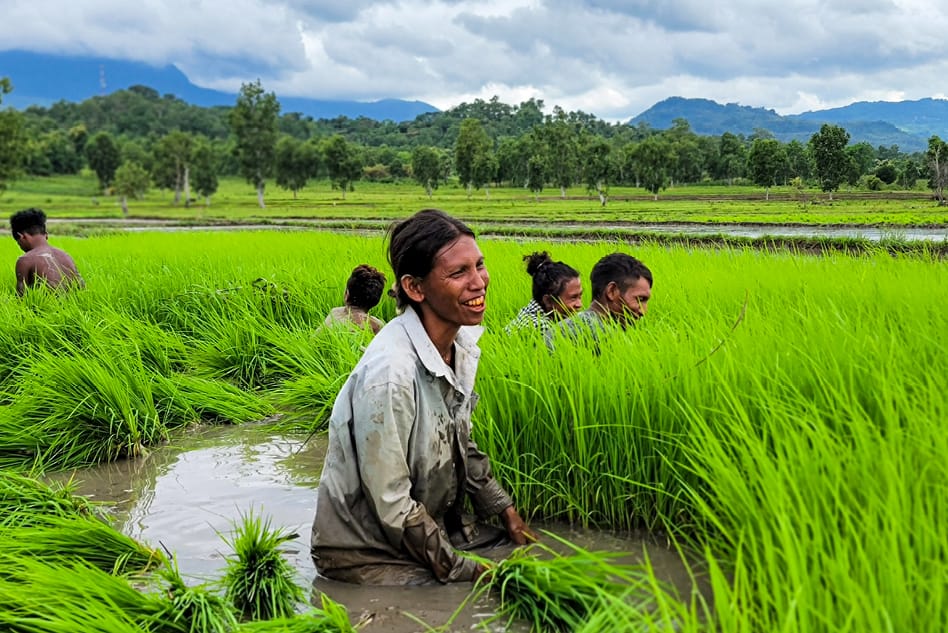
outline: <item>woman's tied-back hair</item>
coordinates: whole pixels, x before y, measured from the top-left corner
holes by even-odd
[[[475,237],[474,232],[462,222],[438,209],[423,209],[407,219],[392,225],[388,231],[389,247],[389,260],[395,276],[393,294],[400,309],[410,305],[415,308],[415,303],[407,295],[401,287],[401,279],[405,275],[423,278],[432,270],[437,252],[463,235]]]
[[[352,306],[368,311],[379,303],[385,286],[385,278],[384,274],[372,266],[362,263],[353,270],[347,282],[346,290],[348,298],[347,303]]]
[[[46,215],[40,208],[29,208],[14,213],[10,218],[11,233],[15,239],[18,234],[25,233],[36,235],[46,233]]]
[[[526,255],[522,258],[527,264],[526,269],[533,279],[532,286],[532,299],[543,307],[543,297],[547,295],[556,298],[561,295],[569,281],[580,276],[578,271],[561,261],[553,261],[548,252],[544,251]]]

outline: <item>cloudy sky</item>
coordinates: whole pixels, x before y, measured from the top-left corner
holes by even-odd
[[[785,114],[845,105],[857,101],[891,101],[945,96],[948,89],[948,11],[941,0],[440,0],[0,0],[4,49],[111,57],[178,66],[196,85],[235,93],[244,81],[260,78],[265,89],[283,97],[370,100],[385,98],[418,99],[445,110],[464,101],[495,96],[512,105],[531,97],[543,99],[548,113],[553,105],[582,110],[610,120],[626,120],[668,96],[698,97],[770,108]]]

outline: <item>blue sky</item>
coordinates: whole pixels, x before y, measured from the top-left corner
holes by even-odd
[[[933,0],[731,0],[712,2],[693,0],[401,0],[0,0],[5,31],[0,48],[72,55],[100,56],[178,66],[196,85],[235,93],[243,82],[261,78],[264,88],[283,97],[368,100],[395,98],[425,101],[443,109],[471,100],[495,95],[508,104],[534,97],[569,110],[579,109],[609,120],[626,120],[668,96],[709,98],[719,102],[771,108],[783,114],[841,106],[857,101],[892,101],[946,96],[948,69],[948,11]]]

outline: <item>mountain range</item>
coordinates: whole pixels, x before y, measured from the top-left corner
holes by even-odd
[[[148,86],[161,94],[171,94],[185,102],[202,107],[221,106],[234,106],[238,94],[203,88],[195,85],[174,65],[156,67],[144,63],[94,57],[59,56],[13,50],[0,52],[0,77],[9,77],[15,91],[3,97],[3,105],[22,110],[31,105],[47,107],[58,101],[79,102],[136,85]],[[341,116],[352,118],[365,117],[377,120],[409,121],[424,113],[440,111],[435,107],[424,102],[391,99],[369,102],[282,97],[278,95],[282,113],[297,112],[318,119],[329,119]]]
[[[669,97],[629,120],[631,125],[646,124],[656,130],[668,129],[676,119],[686,119],[691,129],[699,135],[718,136],[726,132],[750,136],[762,129],[784,142],[795,140],[806,142],[825,123],[840,125],[850,133],[851,143],[868,142],[874,147],[897,145],[903,152],[925,151],[929,137],[936,135],[948,140],[948,100],[927,98],[915,101],[885,102],[859,102],[840,108],[812,111],[794,115],[781,115],[770,109],[729,103],[724,105],[705,99]],[[13,50],[0,52],[0,77],[9,77],[15,90],[3,97],[3,105],[21,109],[34,105],[47,107],[57,101],[79,102],[135,85],[149,86],[161,94],[171,94],[188,103],[202,107],[235,105],[237,94],[202,88],[194,84],[174,65],[158,67],[139,62],[92,57],[61,56]],[[371,102],[321,100],[277,96],[283,113],[296,112],[319,119],[368,117],[375,120],[410,121],[425,113],[438,112],[437,108],[424,102],[389,99]]]
[[[696,134],[716,136],[728,132],[749,136],[762,128],[784,143],[795,139],[805,143],[825,123],[838,125],[849,131],[851,143],[867,142],[874,147],[896,145],[903,151],[913,152],[926,150],[929,137],[935,135],[948,139],[948,100],[927,98],[913,101],[887,102],[857,102],[844,107],[807,112],[795,115],[779,115],[773,110],[730,103],[724,105],[705,99],[671,97],[660,102],[630,120],[633,125],[643,123],[655,129],[668,129],[676,119],[685,119]]]

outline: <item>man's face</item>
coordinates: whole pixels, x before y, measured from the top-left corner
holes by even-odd
[[[32,247],[31,243],[29,239],[29,235],[23,232],[16,232],[18,233],[13,233],[13,237],[18,245],[24,252],[28,252]]]
[[[626,280],[624,286],[617,284],[612,288],[613,281],[607,291],[610,296],[609,309],[612,314],[624,327],[633,323],[646,314],[649,300],[651,296],[651,287],[647,279],[640,277],[634,280]]]

